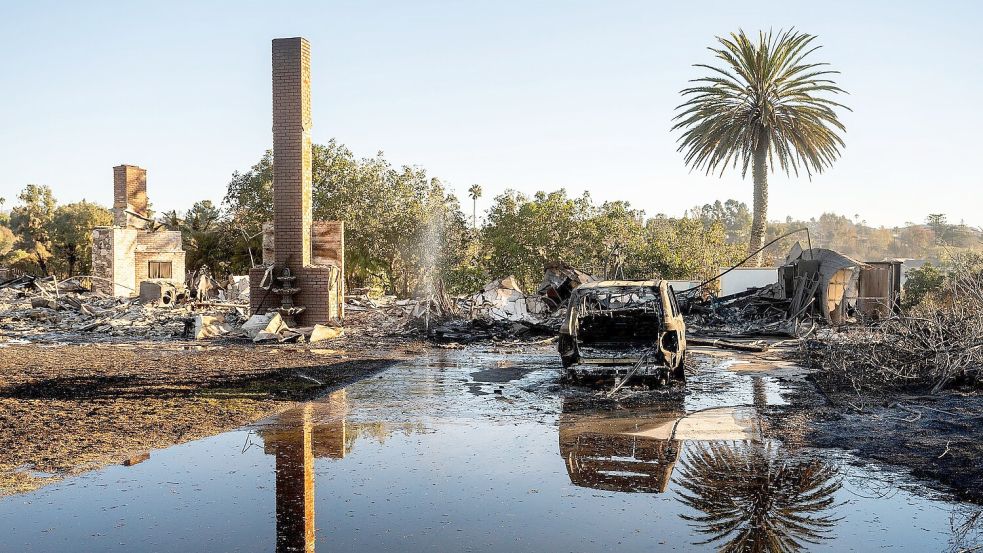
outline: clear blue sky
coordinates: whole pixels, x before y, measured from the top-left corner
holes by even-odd
[[[818,58],[839,68],[853,113],[845,114],[847,149],[835,168],[811,181],[772,176],[770,218],[810,217],[829,210],[884,226],[923,220],[927,212],[946,212],[952,220],[983,226],[980,158],[983,147],[983,42],[979,37],[983,13],[980,2],[656,2],[652,1],[338,2],[4,2],[0,10],[0,194],[10,201],[26,183],[48,184],[61,202],[85,199],[111,205],[112,166],[125,162],[147,167],[151,200],[157,210],[184,209],[197,199],[221,200],[232,171],[248,169],[271,144],[270,39],[303,35],[312,41],[314,141],[325,142],[333,136],[363,156],[382,150],[393,163],[421,165],[463,197],[469,184],[480,183],[486,192],[479,209],[508,187],[526,192],[563,187],[576,194],[588,189],[597,200],[624,199],[649,213],[679,214],[693,205],[731,197],[751,203],[751,185],[736,173],[718,179],[687,171],[669,129],[679,90],[699,72],[690,65],[711,60],[706,48],[717,36],[742,27],[748,31],[793,26],[821,37]]]

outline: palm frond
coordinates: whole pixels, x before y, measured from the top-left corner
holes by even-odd
[[[840,135],[846,131],[836,111],[850,109],[830,97],[847,93],[832,80],[839,72],[830,69],[827,63],[806,61],[821,47],[814,43],[816,36],[789,29],[784,31],[762,33],[753,41],[742,30],[727,37],[717,37],[718,46],[708,48],[723,65],[695,64],[699,68],[708,71],[709,75],[691,80],[692,85],[680,91],[685,101],[677,107],[672,131],[679,131],[678,150],[692,169],[721,174],[728,168],[740,169],[745,176],[758,150],[766,150],[770,168],[797,175],[801,170],[810,176],[825,170],[839,157],[846,144]]]
[[[721,551],[763,551],[786,552],[799,550],[807,543],[815,544],[830,537],[830,532],[839,520],[832,514],[836,506],[836,495],[842,484],[834,467],[818,460],[794,459],[775,442],[726,442],[694,443],[688,449],[677,473],[677,494],[681,502],[698,514],[680,514],[704,538],[695,545],[717,543]]]

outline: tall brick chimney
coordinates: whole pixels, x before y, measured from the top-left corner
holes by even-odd
[[[125,212],[127,211],[138,214],[144,217],[148,216],[148,209],[146,170],[137,166],[124,164],[114,167],[114,226],[144,228],[144,221]]]
[[[282,315],[286,312],[295,314],[297,323],[304,326],[328,323],[331,319],[340,320],[344,314],[344,224],[339,221],[312,222],[312,157],[311,132],[310,44],[305,38],[296,37],[272,40],[273,143],[273,228],[264,227],[264,263],[272,266],[255,266],[250,271],[250,308],[253,313],[276,311]],[[284,276],[283,269],[290,268],[291,276]]]
[[[272,44],[274,191],[275,261],[277,266],[288,266],[294,273],[311,264],[312,174],[310,83],[310,44],[305,38],[274,39]]]

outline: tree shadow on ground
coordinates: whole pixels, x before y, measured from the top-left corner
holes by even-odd
[[[312,399],[330,389],[341,387],[389,368],[399,362],[391,359],[359,359],[321,365],[276,368],[257,373],[219,378],[211,377],[201,380],[190,378],[176,379],[156,378],[131,375],[59,377],[34,381],[0,389],[0,399],[32,400],[41,399],[67,400],[134,399],[148,398],[165,399],[181,398],[250,399],[272,399],[302,401]]]

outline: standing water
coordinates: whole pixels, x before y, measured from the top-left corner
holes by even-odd
[[[779,382],[722,370],[711,383],[692,380],[684,396],[663,395],[631,406],[601,402],[594,394],[559,388],[553,354],[510,356],[467,351],[425,356],[243,429],[155,452],[143,463],[100,470],[32,492],[0,499],[0,519],[5,535],[0,551],[543,551],[762,550],[869,551],[879,549],[918,551],[956,550],[977,535],[960,526],[979,510],[927,492],[902,474],[859,464],[846,454],[826,450],[792,449],[777,440],[763,439],[756,405],[783,401]]]

